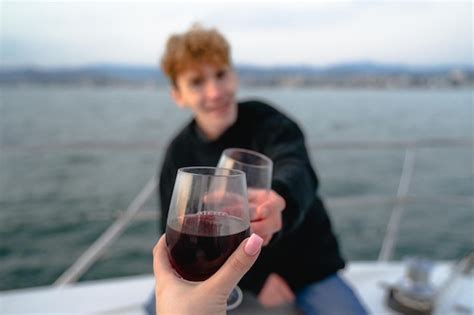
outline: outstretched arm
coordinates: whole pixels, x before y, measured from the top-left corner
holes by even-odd
[[[270,157],[274,163],[272,186],[273,191],[285,201],[285,209],[281,212],[282,222],[282,228],[273,238],[272,243],[291,232],[300,225],[314,198],[317,188],[318,183],[316,175],[311,165],[305,143],[304,135],[296,123],[283,116],[278,119],[272,120],[268,125],[264,127],[266,131],[266,137],[263,138],[263,153]],[[273,209],[274,214],[278,212],[276,204]]]

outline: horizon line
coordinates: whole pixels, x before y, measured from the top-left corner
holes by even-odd
[[[343,66],[350,66],[359,65],[372,66],[395,67],[418,68],[443,68],[458,67],[474,69],[474,63],[465,63],[459,62],[422,64],[395,62],[389,62],[369,60],[348,60],[345,61],[323,64],[292,63],[272,64],[262,64],[246,62],[237,62],[233,63],[233,67],[237,68],[241,67],[273,69],[282,68],[329,68]],[[27,64],[21,64],[9,65],[1,64],[1,71],[10,70],[30,69],[49,70],[79,69],[101,67],[112,67],[143,68],[155,68],[160,71],[159,64],[147,63],[107,62],[98,61],[89,63],[75,64],[53,65]]]

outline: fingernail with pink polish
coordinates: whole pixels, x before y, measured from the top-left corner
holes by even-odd
[[[260,249],[262,245],[263,241],[263,239],[259,236],[257,234],[253,233],[249,238],[246,243],[244,247],[244,250],[247,255],[252,256],[256,255]]]

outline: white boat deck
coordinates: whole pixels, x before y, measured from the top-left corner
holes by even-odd
[[[72,313],[91,314],[145,314],[142,307],[150,296],[154,283],[154,279],[152,275],[137,276],[96,281],[82,282],[60,288],[54,287],[40,287],[0,292],[0,314],[68,314]],[[372,314],[395,314],[385,306],[386,285],[395,283],[404,274],[404,265],[400,262],[352,262],[342,274],[358,293],[361,299]],[[467,285],[454,290],[449,303],[444,306],[445,314],[474,314],[474,283],[474,279],[471,275]],[[449,276],[453,264],[445,262],[436,264],[432,274],[432,281],[435,286],[440,286]],[[269,312],[264,310],[260,311],[257,310],[251,314]]]

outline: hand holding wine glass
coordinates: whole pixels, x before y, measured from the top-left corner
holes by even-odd
[[[245,172],[247,181],[247,191],[249,200],[251,224],[252,231],[261,236],[264,240],[264,245],[268,244],[275,233],[282,229],[282,218],[281,213],[286,205],[285,200],[279,195],[275,191],[271,190],[271,186],[273,163],[268,157],[260,153],[246,149],[234,148],[230,148],[223,151],[218,164],[219,167],[231,168]]]
[[[165,236],[161,237],[157,244],[153,250],[153,266],[156,282],[155,294],[156,296],[156,309],[158,314],[191,314],[195,315],[204,314],[224,314],[227,306],[226,300],[228,295],[242,277],[250,268],[256,260],[259,254],[262,243],[262,239],[256,234],[252,234],[249,238],[243,241],[240,245],[219,270],[208,279],[203,282],[192,282],[186,281],[176,275],[169,260],[165,242]]]

